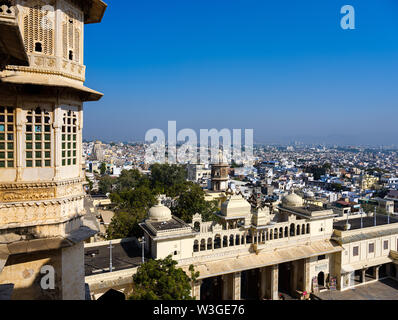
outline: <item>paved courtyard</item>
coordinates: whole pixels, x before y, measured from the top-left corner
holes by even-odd
[[[369,284],[356,287],[356,288],[347,290],[342,292],[336,291],[330,291],[317,294],[317,298],[318,297],[323,300],[398,300],[398,281],[388,278]]]

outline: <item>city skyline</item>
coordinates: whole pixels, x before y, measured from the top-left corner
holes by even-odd
[[[179,128],[191,128],[198,132],[203,128],[229,128],[254,129],[254,140],[258,143],[285,143],[297,140],[307,143],[394,145],[398,130],[394,120],[398,115],[396,105],[398,94],[394,87],[398,66],[395,58],[398,51],[397,23],[393,18],[397,8],[396,2],[350,1],[356,13],[356,30],[343,30],[340,26],[342,0],[319,4],[315,1],[305,1],[295,5],[288,1],[274,3],[255,1],[218,2],[214,4],[208,1],[194,2],[173,1],[166,4],[156,0],[143,3],[135,1],[129,3],[129,19],[118,19],[125,6],[121,3],[113,3],[98,30],[88,26],[86,42],[89,49],[86,55],[88,85],[108,94],[95,106],[87,105],[84,138],[123,141],[143,141],[147,130],[154,128],[166,129],[168,121],[176,120]]]

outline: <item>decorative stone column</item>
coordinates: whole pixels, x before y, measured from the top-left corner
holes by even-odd
[[[260,269],[260,298],[261,300],[265,298],[266,298],[267,293],[266,292],[266,287],[267,283],[266,278],[267,273],[265,272],[267,271],[265,267]]]
[[[237,272],[233,274],[233,300],[240,300],[241,298],[241,272]]]
[[[366,272],[368,268],[365,268],[361,270],[361,283],[365,283],[366,281]]]
[[[305,259],[304,260],[304,286],[303,291],[310,292],[311,292],[311,282],[310,271],[310,267],[309,258]]]
[[[193,283],[192,293],[192,297],[196,298],[194,299],[196,300],[200,300],[200,296],[201,296],[200,290],[202,282],[202,280],[197,280],[199,281],[195,281],[194,285]]]
[[[23,136],[24,131],[23,130],[25,122],[24,122],[22,109],[20,105],[22,103],[21,99],[17,96],[17,105],[15,115],[16,121],[16,133],[14,149],[15,150],[16,172],[16,182],[18,182],[22,180],[22,170],[24,166],[23,160],[24,158],[23,154],[23,150],[25,150],[25,140]]]
[[[278,276],[279,274],[278,265],[274,265],[272,266],[271,267],[271,299],[274,300],[279,300],[278,289]]]
[[[374,272],[375,280],[379,280],[379,270],[381,266],[380,264],[379,266],[375,266],[374,268]]]

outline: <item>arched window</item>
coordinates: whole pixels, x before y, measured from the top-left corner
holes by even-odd
[[[310,224],[307,224],[307,234],[311,233],[310,232]]]
[[[221,237],[220,235],[216,235],[214,241],[214,249],[218,249],[221,248]]]
[[[285,235],[284,233],[285,238],[289,236],[289,232],[288,229],[289,231],[288,227],[285,227]]]
[[[228,238],[229,237],[225,236],[223,238],[223,247],[228,247]]]
[[[297,229],[296,234],[297,236],[300,235],[300,225],[297,225]]]
[[[35,52],[37,52],[41,53],[43,51],[42,44],[43,43],[37,42],[35,44]]]
[[[196,232],[200,232],[200,222],[195,222],[194,225],[194,229]]]
[[[268,230],[266,230],[265,233],[265,238],[267,242],[269,239]]]
[[[229,240],[229,246],[234,246],[234,235],[230,235]]]
[[[200,245],[200,251],[205,251],[206,249],[206,240],[204,239],[202,239]]]
[[[302,228],[301,234],[304,235],[306,232],[305,226],[303,223]]]
[[[274,239],[278,239],[278,229],[275,228],[274,231]]]
[[[295,226],[296,225],[292,224],[290,226],[290,237],[294,237],[295,235]]]
[[[199,250],[199,242],[200,241],[196,240],[194,242],[193,250],[194,252],[198,252]]]
[[[212,250],[212,238],[208,238],[207,243],[207,250]]]
[[[283,238],[283,229],[282,226],[279,230],[279,238]]]
[[[240,236],[238,235],[236,235],[235,240],[235,245],[240,245]]]
[[[270,230],[269,236],[270,240],[273,240],[273,234],[274,236],[273,230]]]

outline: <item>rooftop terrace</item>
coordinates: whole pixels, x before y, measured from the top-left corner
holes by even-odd
[[[390,217],[390,221],[388,221],[388,216],[384,215],[377,215],[376,218],[376,224],[375,222],[375,218],[373,217],[365,217],[365,215],[362,219],[362,226],[363,228],[367,228],[377,226],[385,225],[389,223],[392,224],[398,223],[398,219],[393,217]],[[361,227],[361,219],[360,217],[357,217],[349,219],[349,224],[351,225],[350,230],[354,230],[362,228]],[[341,221],[334,222],[333,226],[335,227],[333,228],[341,231],[345,231],[345,226],[347,222],[346,220],[339,220]]]

